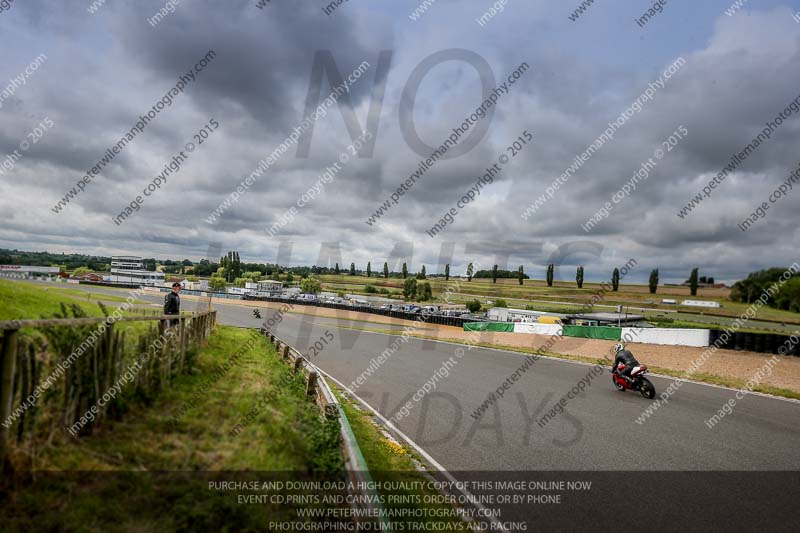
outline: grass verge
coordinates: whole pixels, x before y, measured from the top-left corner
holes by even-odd
[[[6,530],[157,531],[190,530],[221,531],[265,530],[269,521],[293,521],[293,507],[265,502],[244,506],[238,499],[242,491],[210,490],[208,481],[281,476],[285,479],[312,478],[341,479],[342,461],[338,446],[338,421],[322,419],[316,406],[306,397],[303,377],[295,376],[260,334],[247,350],[253,330],[219,326],[207,346],[197,353],[194,370],[178,378],[149,405],[135,404],[118,420],[104,420],[91,436],[75,439],[59,433],[50,442],[15,451],[17,458],[27,458],[27,463],[18,467],[15,477],[6,477],[0,493],[0,518]],[[219,372],[235,353],[241,353],[221,376]],[[245,419],[242,430],[234,435],[230,430]]]
[[[379,489],[384,509],[407,515],[404,517],[396,517],[389,520],[394,524],[404,524],[395,531],[467,531],[462,519],[458,516],[455,508],[446,502],[448,498],[429,486],[430,478],[417,468],[417,464],[423,462],[413,449],[386,437],[376,424],[371,413],[356,407],[355,401],[343,396],[339,389],[333,388],[341,403],[374,481],[386,486],[391,486],[392,490]],[[412,511],[424,515],[413,516]]]
[[[95,302],[100,301],[121,303],[126,301],[127,296],[118,296],[88,291],[15,281],[11,281],[0,279],[0,320],[27,319],[33,319],[52,315],[60,310],[61,304],[78,304],[86,311],[89,316],[104,316]],[[140,300],[133,300],[133,304],[148,303]]]
[[[48,287],[44,290],[69,297],[81,301],[95,301],[99,300],[107,302],[125,302],[128,296],[116,295],[100,292],[94,292],[90,290],[58,287]],[[142,300],[133,300],[132,304],[146,304],[150,302]],[[128,294],[124,289],[119,291],[122,294]]]
[[[27,319],[39,318],[43,316],[50,316],[60,311],[61,303],[76,303],[70,298],[55,291],[50,291],[28,283],[0,280],[0,320]],[[103,316],[101,311],[97,305],[89,305],[85,310],[89,316]]]

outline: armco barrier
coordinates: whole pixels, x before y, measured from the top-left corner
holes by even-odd
[[[413,313],[401,311],[393,311],[366,306],[355,306],[322,302],[307,301],[296,299],[288,299],[268,297],[256,297],[249,295],[245,295],[242,299],[250,301],[262,301],[282,303],[290,303],[293,305],[303,305],[349,311],[368,313],[406,320],[445,325],[454,327],[463,328],[464,323],[475,322],[480,322],[480,319],[472,318],[453,317],[420,313]]]
[[[566,325],[563,328],[563,336],[610,340],[621,340],[621,328],[606,326],[588,326]]]
[[[307,395],[313,397],[325,416],[340,418],[340,444],[345,460],[345,469],[353,491],[358,506],[368,510],[368,516],[379,517],[381,525],[374,525],[367,530],[389,531],[387,522],[381,514],[382,505],[379,500],[367,465],[343,408],[325,380],[322,372],[298,351],[262,327],[261,331],[276,348],[277,353],[290,364],[295,373],[299,371],[305,374]]]

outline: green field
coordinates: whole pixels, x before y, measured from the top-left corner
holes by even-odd
[[[93,298],[87,300],[85,292],[77,289],[66,289],[48,285],[4,280],[0,278],[0,320],[13,320],[51,318],[61,315],[63,305],[69,306],[76,305],[85,316],[94,317],[100,317],[105,316],[98,301],[115,301],[124,302],[126,298],[97,293],[92,293]],[[118,322],[117,327],[121,330],[134,334],[141,333],[150,326],[145,322]],[[36,336],[42,336],[38,331],[23,329],[24,334]],[[117,306],[110,304],[106,307],[108,312],[112,313]],[[139,316],[130,311],[123,312],[123,316]]]
[[[127,292],[120,292],[121,296],[111,295],[66,287],[0,279],[0,320],[25,319],[33,319],[50,316],[59,311],[61,304],[79,304],[89,316],[102,316],[102,312],[95,302],[99,301],[124,303],[127,297]],[[134,304],[147,303],[135,299]]]
[[[122,302],[126,301],[128,291],[124,289],[116,289],[120,295],[114,295],[101,292],[93,292],[91,286],[86,286],[86,289],[76,288],[64,288],[56,286],[57,287],[47,287],[48,292],[53,292],[67,296],[77,300],[90,301],[100,300],[110,302]],[[148,302],[142,300],[133,300],[133,304],[144,304]]]
[[[76,303],[76,301],[57,291],[49,291],[32,284],[0,279],[0,320],[25,319],[33,319],[51,315],[59,311],[62,303]],[[101,310],[95,305],[81,305],[90,316],[102,316]]]

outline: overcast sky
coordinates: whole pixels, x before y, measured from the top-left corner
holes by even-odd
[[[321,8],[329,2],[273,0],[259,10],[255,0],[211,1],[183,0],[154,27],[148,22],[166,2],[109,0],[92,15],[89,1],[45,2],[15,0],[0,15],[0,92],[43,53],[38,70],[0,97],[0,162],[15,159],[0,177],[0,246],[21,249],[199,259],[238,249],[243,260],[313,265],[339,245],[341,264],[380,269],[386,259],[403,257],[415,271],[424,263],[431,274],[447,261],[456,275],[470,262],[516,269],[520,263],[532,277],[542,278],[548,261],[563,262],[562,278],[573,279],[575,264],[586,264],[586,280],[608,279],[613,268],[634,257],[639,263],[627,279],[644,283],[651,268],[660,268],[662,281],[683,281],[693,266],[718,280],[736,280],[754,270],[800,261],[798,209],[800,182],[746,233],[737,227],[800,163],[800,121],[793,114],[690,214],[682,219],[676,213],[800,93],[800,24],[792,18],[800,3],[758,0],[729,17],[730,1],[672,1],[642,28],[635,22],[653,2],[599,0],[574,22],[567,17],[579,3],[507,0],[504,10],[480,25],[476,22],[495,2],[438,0],[414,22],[409,16],[420,2],[349,0],[328,15]],[[372,156],[349,159],[328,185],[273,236],[267,232],[347,149],[352,140],[343,118],[344,100],[315,122],[307,157],[299,157],[294,144],[213,224],[207,220],[215,208],[303,121],[316,53],[328,50],[344,77],[365,61],[371,65],[347,95],[360,127],[365,129],[371,104],[379,117]],[[400,101],[412,71],[433,54],[452,49],[471,50],[499,85],[523,62],[530,67],[475,127],[486,133],[468,153],[440,161],[372,226],[365,221],[416,170],[421,157],[406,140],[400,126],[402,115],[410,116],[422,141],[437,146],[483,102],[480,73],[469,62],[453,60],[434,65],[420,82],[411,113],[402,112]],[[211,49],[216,55],[200,74],[58,214],[51,209],[144,114]],[[521,213],[679,56],[686,62],[528,221]],[[682,127],[688,132],[644,180],[589,233],[581,228],[674,131]],[[176,172],[121,226],[111,222],[213,118],[219,125]],[[451,208],[526,129],[534,137],[434,239],[425,233]],[[379,73],[379,51],[391,51],[387,72]],[[327,76],[322,76],[321,97],[331,92]],[[19,145],[40,136],[26,151]]]

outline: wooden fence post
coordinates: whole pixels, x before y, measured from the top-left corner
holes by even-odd
[[[13,390],[13,383],[17,353],[18,333],[17,329],[4,331],[2,351],[2,360],[0,368],[0,422],[4,422],[11,412],[11,405]],[[4,468],[7,451],[7,444],[9,432],[8,429],[0,424],[0,468]]]
[[[168,325],[168,321],[164,320],[159,320],[158,325],[158,339],[164,339],[165,332]],[[159,370],[161,366],[160,362],[165,350],[165,346],[163,343],[161,349],[154,353],[154,359],[160,363],[155,367]]]
[[[316,393],[317,378],[318,378],[317,372],[313,370],[310,370],[309,373],[306,390],[306,396],[314,396]]]
[[[180,323],[180,359],[178,372],[182,372],[184,365],[186,354],[186,318],[181,316]]]

